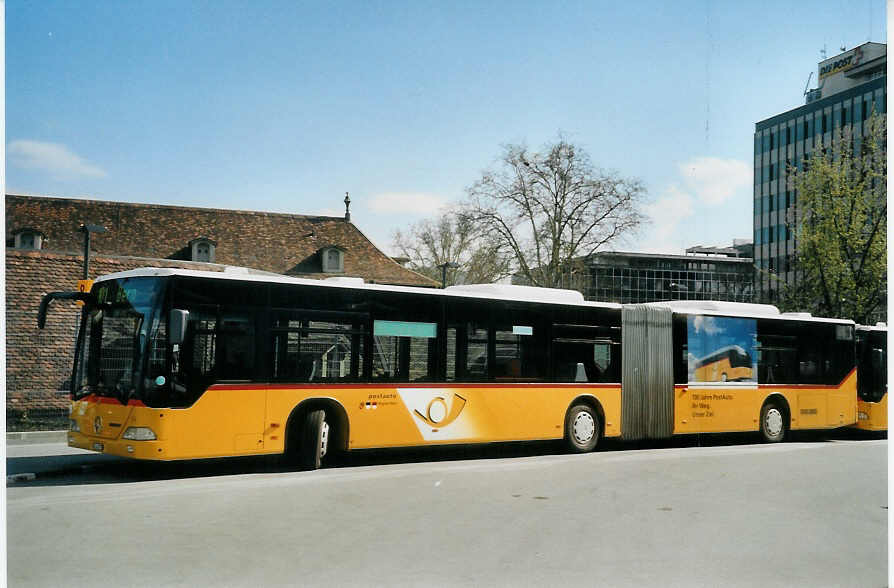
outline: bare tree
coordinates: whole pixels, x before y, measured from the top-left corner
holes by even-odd
[[[510,275],[510,258],[499,244],[483,235],[469,219],[458,216],[453,210],[447,210],[437,217],[415,223],[405,232],[398,230],[393,234],[393,246],[399,251],[401,256],[408,258],[410,268],[439,282],[443,278],[442,267],[448,263],[445,286],[460,283],[491,283]]]
[[[568,275],[580,260],[635,229],[646,221],[638,207],[645,198],[645,190],[640,180],[621,177],[615,173],[595,169],[584,151],[560,136],[555,144],[548,145],[540,152],[531,152],[524,146],[506,145],[499,169],[484,172],[479,180],[468,189],[468,200],[459,215],[512,254],[515,272],[528,284],[547,287],[559,287],[568,281]]]

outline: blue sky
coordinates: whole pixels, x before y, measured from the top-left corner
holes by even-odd
[[[391,234],[459,199],[485,168],[492,167],[506,142],[540,147],[562,133],[588,151],[597,166],[642,179],[648,189],[651,224],[616,249],[678,253],[695,244],[728,245],[733,238],[751,238],[753,123],[803,104],[803,90],[825,47],[829,56],[867,41],[885,42],[887,17],[883,0],[804,2],[393,2],[109,2],[6,1],[6,192],[309,214],[342,214],[344,193],[351,192],[353,222],[378,245],[391,253]]]

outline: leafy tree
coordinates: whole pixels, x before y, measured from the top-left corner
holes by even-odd
[[[510,275],[510,259],[501,247],[478,229],[469,219],[457,215],[455,211],[447,210],[439,216],[413,224],[406,232],[394,231],[393,245],[403,257],[408,258],[410,268],[441,283],[443,263],[451,264],[446,273],[446,286],[460,283],[492,283]]]
[[[790,187],[797,190],[798,219],[796,223],[797,255],[795,267],[798,277],[797,283],[786,288],[782,306],[787,309],[809,311],[815,315],[848,318],[864,324],[872,320],[873,315],[884,308],[887,287],[886,258],[886,158],[885,147],[886,125],[884,116],[875,114],[866,121],[862,136],[853,137],[848,129],[837,133],[830,146],[824,149],[818,147],[799,169],[790,169]]]
[[[522,145],[509,145],[505,147],[498,169],[487,171],[468,189],[468,198],[459,215],[477,227],[511,256],[513,269],[522,280],[532,286],[563,287],[582,256],[587,256],[640,226],[646,220],[638,208],[646,193],[640,180],[626,178],[594,168],[586,152],[560,136],[556,142],[545,146],[541,152],[532,152]]]

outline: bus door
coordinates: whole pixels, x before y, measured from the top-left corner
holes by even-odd
[[[180,356],[180,372],[177,377],[187,396],[182,402],[186,410],[176,411],[179,450],[189,457],[208,457],[264,450],[263,439],[267,386],[257,382],[258,356],[261,351],[256,343],[255,313],[248,308],[190,307],[186,337]]]

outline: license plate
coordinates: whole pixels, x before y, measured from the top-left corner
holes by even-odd
[[[102,452],[104,449],[104,445],[105,444],[97,442],[93,443],[93,450],[96,451]]]

